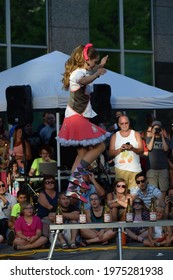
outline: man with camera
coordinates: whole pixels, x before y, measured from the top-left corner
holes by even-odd
[[[164,198],[166,193],[166,192],[169,187],[169,177],[168,164],[167,153],[169,149],[169,139],[165,137],[164,136],[163,132],[165,131],[164,130],[160,121],[155,120],[154,122],[153,120],[152,126],[151,137],[147,137],[146,139],[147,147],[149,152],[148,157],[149,168],[146,175],[147,175],[147,180],[149,184],[158,187],[161,191],[163,195]]]

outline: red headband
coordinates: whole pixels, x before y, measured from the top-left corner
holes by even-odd
[[[89,59],[88,54],[88,49],[94,45],[90,43],[89,43],[87,44],[86,44],[83,50],[83,54],[85,61]]]

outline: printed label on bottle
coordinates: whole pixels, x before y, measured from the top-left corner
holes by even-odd
[[[79,223],[86,223],[86,214],[80,214],[79,217]]]
[[[110,221],[110,214],[106,213],[104,215],[104,221],[105,223],[109,223]]]
[[[156,221],[157,219],[156,212],[150,212],[150,221]]]
[[[63,224],[63,215],[56,215],[56,224]]]
[[[133,213],[126,213],[126,222],[133,222]]]

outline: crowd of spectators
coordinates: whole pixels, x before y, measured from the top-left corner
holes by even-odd
[[[66,191],[59,193],[56,178],[51,174],[44,174],[37,197],[36,206],[32,198],[32,188],[34,192],[38,185],[31,181],[22,183],[18,178],[28,178],[40,175],[39,170],[39,163],[46,162],[55,162],[57,158],[55,151],[56,121],[54,113],[44,112],[43,117],[43,122],[35,133],[31,124],[27,124],[24,128],[15,126],[11,135],[3,128],[3,119],[0,117],[0,170],[1,174],[0,181],[0,243],[5,242],[9,245],[13,245],[15,250],[23,250],[42,247],[52,242],[53,235],[49,230],[49,225],[55,222],[55,217],[57,206],[61,207],[64,223],[78,223],[81,204],[80,197],[70,197]],[[98,180],[92,169],[92,165],[83,173],[82,178],[88,188],[77,185],[78,191],[85,200],[84,206],[88,223],[103,222],[103,211],[105,202],[107,202],[110,212],[112,222],[125,221],[127,202],[129,198],[133,211],[133,221],[144,221],[149,219],[151,201],[154,197],[157,216],[157,219],[173,219],[173,141],[172,131],[167,133],[160,121],[151,119],[146,130],[142,132],[135,131],[131,125],[128,116],[118,111],[116,117],[116,122],[109,130],[112,134],[110,138],[106,153],[109,162],[114,165],[114,178],[109,189],[106,188],[103,182]],[[74,250],[78,246],[85,246],[96,243],[104,245],[116,238],[116,232],[112,229],[99,229],[88,229],[64,231],[58,235],[57,245],[64,249],[70,248]],[[173,228],[169,227],[150,228],[126,227],[127,241],[141,243],[145,246],[170,246],[173,241]]]

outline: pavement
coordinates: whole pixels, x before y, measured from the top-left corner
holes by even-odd
[[[80,247],[76,249],[67,249],[63,250],[60,248],[55,248],[52,256],[52,260],[117,260],[119,259],[117,247],[115,244],[112,243],[108,245],[95,245],[84,247]],[[143,245],[139,243],[127,243],[127,245],[122,247],[123,248],[122,259],[125,260],[173,260],[173,247],[161,247],[153,248],[143,247]],[[46,260],[48,256],[49,251],[49,247],[44,249],[29,250],[21,251],[14,251],[13,246],[10,246],[5,243],[0,244],[0,260]]]

